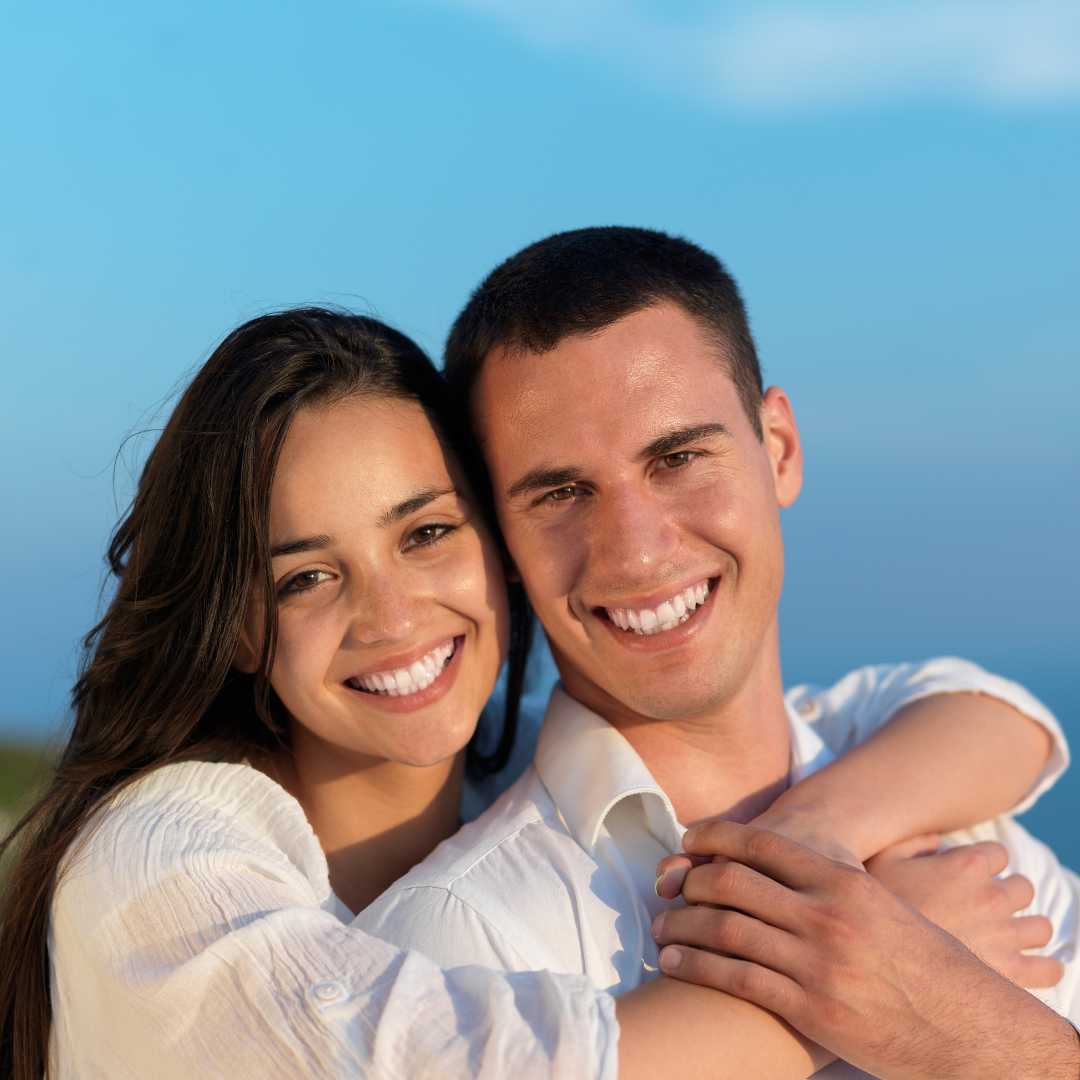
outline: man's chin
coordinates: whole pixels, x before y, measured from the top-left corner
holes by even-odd
[[[605,687],[601,700],[592,705],[595,711],[617,724],[621,720],[635,720],[641,722],[685,721],[708,717],[722,708],[725,697],[723,688],[712,686],[688,686],[685,679],[664,681],[668,685],[657,685],[656,679],[646,686],[629,683]]]

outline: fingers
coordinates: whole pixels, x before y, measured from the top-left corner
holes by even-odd
[[[689,829],[683,839],[685,851],[695,855],[721,855],[757,869],[775,880],[794,888],[807,888],[819,883],[829,874],[835,871],[838,864],[779,834],[768,830],[715,818]]]
[[[1014,912],[1022,910],[1030,905],[1034,901],[1035,891],[1031,881],[1022,875],[1016,874],[1003,879],[998,883],[998,887],[1005,900],[1008,912]]]
[[[796,896],[793,892],[750,867],[727,859],[721,859],[692,868],[686,876],[682,888],[682,895],[688,904],[700,904],[733,908],[783,929],[791,930],[797,925]]]
[[[1021,987],[1047,989],[1057,985],[1064,975],[1064,966],[1059,962],[1048,957],[1036,956],[1022,956],[1009,975]]]
[[[691,867],[709,861],[706,857],[695,857],[682,854],[678,854],[664,857],[657,865],[657,873],[654,886],[657,896],[670,900],[676,898],[681,892],[687,873]]]
[[[961,845],[941,853],[942,859],[960,863],[964,865],[971,864],[991,878],[1001,873],[1008,867],[1008,851],[1002,844],[991,841],[986,841],[967,845]]]
[[[1049,919],[1040,915],[1017,917],[1012,920],[1017,947],[1021,950],[1041,948],[1049,944],[1053,935],[1053,926]]]
[[[804,992],[799,985],[786,976],[751,962],[681,945],[670,945],[660,950],[659,959],[661,970],[667,975],[689,982],[723,991],[773,1012],[797,1026],[799,1017],[804,1013],[806,1005]]]
[[[805,949],[800,941],[791,934],[736,911],[697,906],[670,909],[659,914],[653,922],[653,935],[659,945],[683,944],[750,961],[792,977],[798,977],[800,959],[804,959]]]

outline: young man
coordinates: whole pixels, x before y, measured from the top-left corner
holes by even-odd
[[[1015,709],[1053,725],[1023,690],[957,661],[858,671],[828,691],[782,692],[777,609],[784,566],[779,511],[796,500],[802,483],[801,447],[790,401],[778,387],[765,391],[736,285],[715,258],[691,244],[643,229],[588,229],[549,238],[509,259],[481,285],[455,324],[447,347],[447,374],[472,413],[508,548],[548,637],[562,680],[549,706],[535,765],[497,805],[363,914],[365,927],[441,962],[584,972],[599,986],[625,991],[663,970],[708,982],[774,1012],[840,1056],[884,1076],[1002,1075],[1072,1076],[1080,1061],[1074,1033],[1047,1009],[986,969],[846,862],[866,860],[903,836],[967,820],[950,803],[949,777],[889,768],[856,772],[857,755],[831,760],[904,708],[914,723],[934,693],[965,691],[999,698],[952,703],[968,719],[932,737],[980,739],[980,753],[992,753],[997,710]],[[1002,818],[985,829],[1008,849],[1010,866],[1035,882],[1038,904],[1054,922],[1053,954],[1070,961],[1077,936],[1076,882],[1014,823]],[[684,846],[683,827],[718,814],[728,818],[694,837],[694,851],[727,857],[689,872],[683,895],[732,908],[713,939],[717,955],[681,948],[658,953],[654,942],[702,941],[694,907],[670,904],[684,865],[653,890],[655,865]],[[1077,965],[1067,964],[1065,979],[1044,997],[1062,1013],[1080,1017]],[[965,913],[927,903],[936,921],[963,934]],[[1001,885],[1010,913],[1032,899],[1014,877]],[[1019,947],[1044,944],[1030,921],[1015,920]],[[945,863],[919,865],[928,898]],[[1044,971],[1015,975],[1029,985],[1048,985]],[[906,808],[906,814],[876,812],[878,805]],[[919,818],[932,799],[936,818]]]

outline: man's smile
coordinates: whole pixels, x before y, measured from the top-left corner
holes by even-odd
[[[702,629],[712,609],[716,589],[722,579],[720,576],[701,579],[674,592],[657,602],[614,607],[600,606],[592,608],[593,614],[619,644],[634,651],[657,651],[681,646]]]

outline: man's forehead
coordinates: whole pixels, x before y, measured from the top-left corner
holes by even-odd
[[[624,336],[602,342],[594,335],[565,340],[549,352],[537,354],[496,347],[487,355],[473,397],[473,418],[483,442],[510,435],[537,437],[605,424],[614,428],[645,423],[651,428],[666,427],[681,422],[707,402],[713,407],[737,401],[737,394],[726,365],[712,348],[703,349],[699,342],[666,341],[648,336],[637,340]]]

